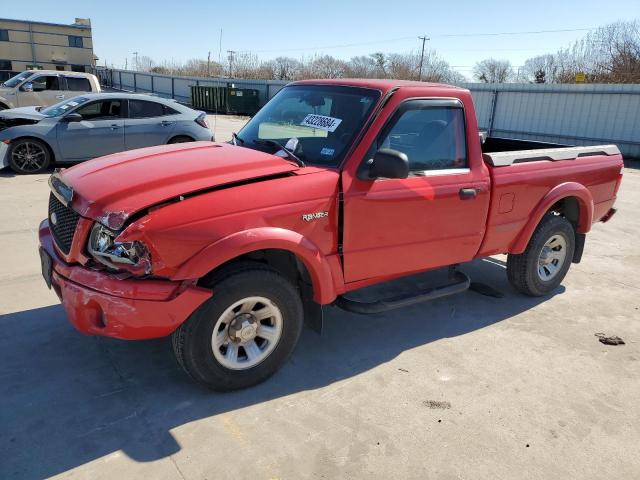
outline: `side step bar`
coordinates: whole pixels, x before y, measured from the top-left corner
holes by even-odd
[[[343,296],[338,296],[334,303],[338,307],[349,312],[361,314],[374,314],[408,306],[463,292],[469,289],[471,282],[469,277],[461,271],[455,271],[453,277],[455,282],[442,287],[436,287],[411,296],[406,295],[373,302],[361,302],[349,299]]]

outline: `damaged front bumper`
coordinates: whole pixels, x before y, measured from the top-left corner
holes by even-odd
[[[98,335],[131,340],[156,338],[169,335],[180,325],[205,301],[213,294],[209,290],[185,283],[164,280],[120,278],[115,274],[89,269],[79,265],[72,265],[64,262],[55,249],[48,221],[44,220],[40,225],[39,236],[43,261],[43,275],[60,299],[70,321],[80,332],[92,335]]]

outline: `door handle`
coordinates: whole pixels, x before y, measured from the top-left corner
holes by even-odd
[[[120,126],[116,124],[113,124],[109,127],[113,130],[118,130],[116,129],[120,128]]]
[[[169,126],[173,125],[174,122],[168,121],[162,121],[161,124],[163,126]]]
[[[477,198],[476,197],[479,190],[480,189],[472,188],[464,188],[460,189],[459,194],[460,198],[464,200]]]

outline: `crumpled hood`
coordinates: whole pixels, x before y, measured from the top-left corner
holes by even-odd
[[[61,172],[60,179],[74,190],[72,206],[80,215],[100,221],[111,228],[119,229],[132,214],[143,209],[183,195],[228,184],[295,171],[298,167],[276,156],[242,147],[208,142],[195,142],[160,146],[129,151],[98,158],[78,165]]]
[[[22,107],[10,109],[0,111],[0,119],[24,119],[38,121],[46,117],[36,110],[41,107],[33,106],[28,106],[26,107]]]

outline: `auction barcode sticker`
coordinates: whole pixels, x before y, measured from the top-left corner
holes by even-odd
[[[303,120],[300,125],[319,129],[324,130],[330,132],[334,132],[341,122],[343,120],[336,118],[332,117],[313,114],[308,114]]]

